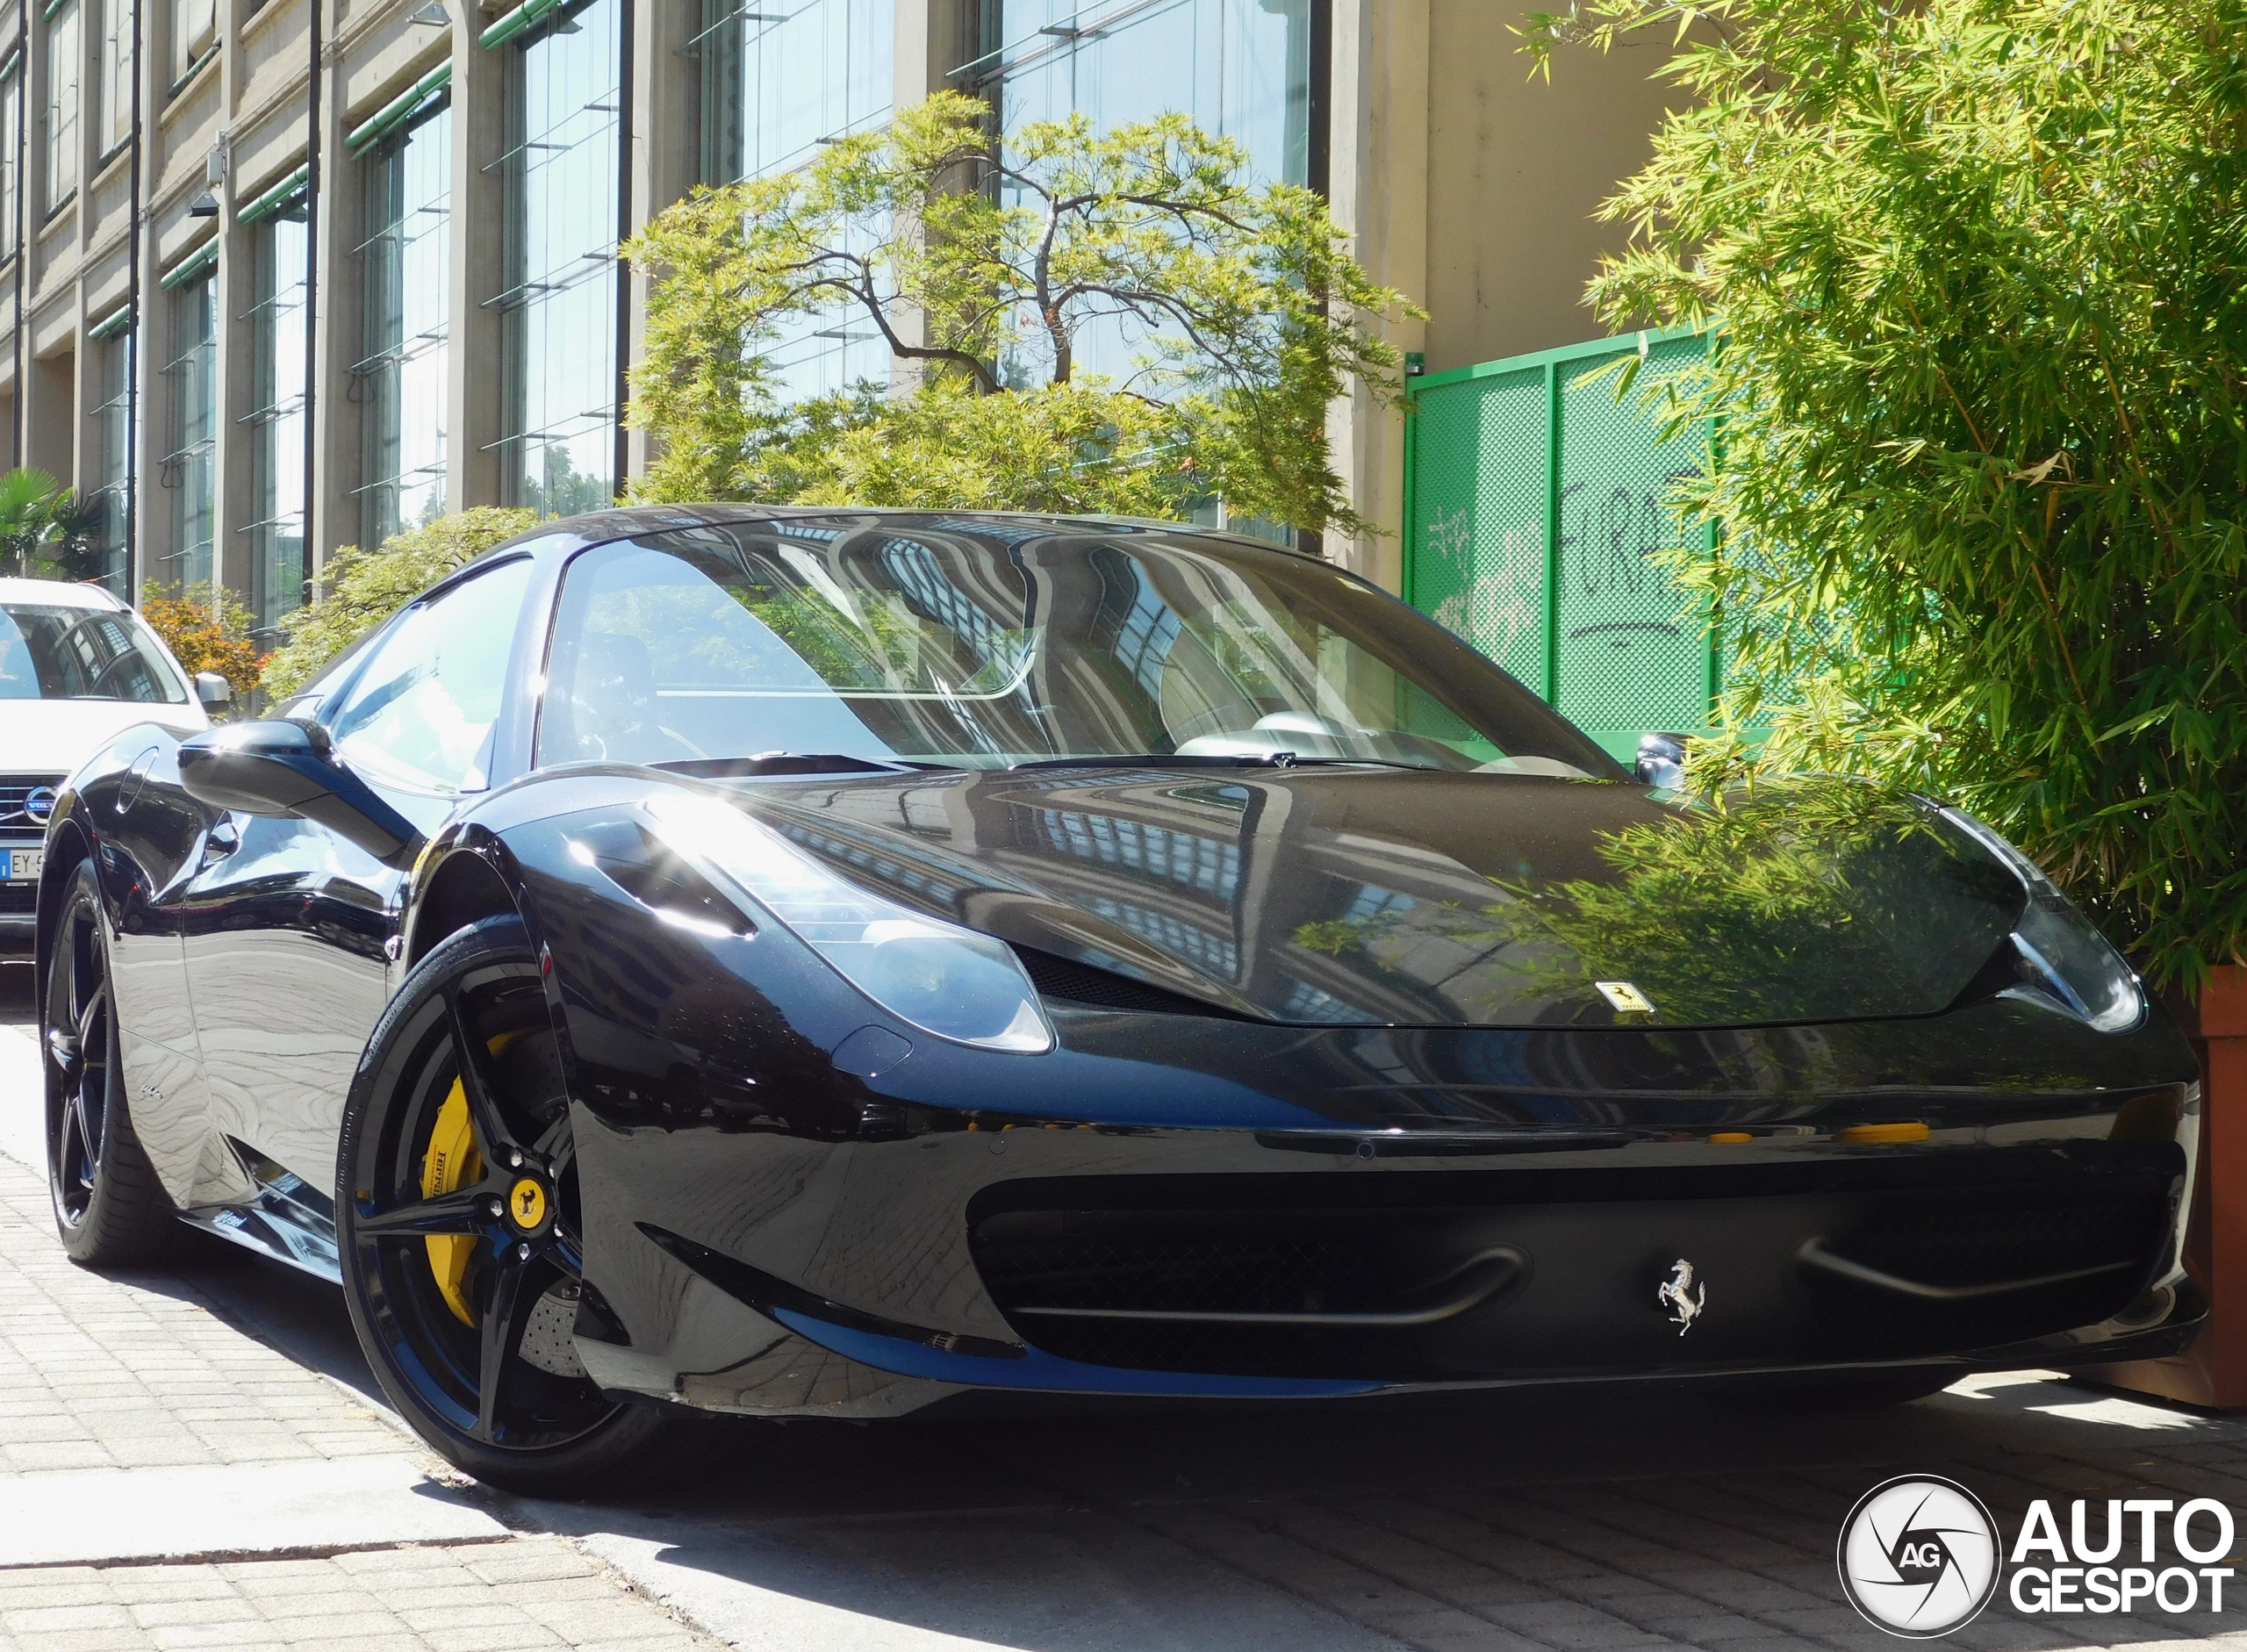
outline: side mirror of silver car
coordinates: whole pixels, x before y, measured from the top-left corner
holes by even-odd
[[[194,680],[197,700],[207,709],[214,710],[232,705],[233,694],[231,685],[224,676],[215,672],[203,672],[195,674]]]
[[[1642,784],[1675,790],[1683,785],[1687,736],[1672,733],[1649,732],[1640,736],[1633,771]]]

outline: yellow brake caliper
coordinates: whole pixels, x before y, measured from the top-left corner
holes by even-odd
[[[424,1199],[451,1192],[480,1179],[485,1169],[475,1145],[463,1084],[456,1078],[439,1111],[424,1158],[420,1186]],[[471,1235],[431,1235],[424,1239],[436,1285],[450,1310],[463,1324],[473,1326],[477,1319],[463,1289],[464,1273],[477,1240]],[[516,1035],[506,1033],[490,1041],[489,1049],[496,1057]]]

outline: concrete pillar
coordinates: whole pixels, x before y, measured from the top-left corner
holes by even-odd
[[[332,46],[340,9],[335,0],[312,0],[320,10],[324,53],[321,68],[319,138],[320,171],[316,238],[314,351],[311,370],[315,390],[313,431],[315,473],[311,492],[308,555],[315,578],[332,552],[360,537],[360,514],[355,490],[361,480],[363,456],[361,404],[355,399],[351,369],[363,355],[363,274],[355,249],[363,234],[365,184],[362,164],[347,152],[342,76]]]
[[[682,54],[700,26],[700,8],[678,0],[631,0],[631,85],[626,147],[629,223],[635,232],[664,207],[684,198],[700,180],[700,60]],[[649,282],[640,272],[627,270],[628,319],[623,346],[628,364],[643,357]],[[630,478],[645,475],[650,458],[648,432],[629,431],[626,463]]]
[[[1418,301],[1426,291],[1428,256],[1427,170],[1428,167],[1429,0],[1333,0],[1331,196],[1335,219],[1351,236],[1354,255],[1375,279]],[[1382,530],[1348,541],[1330,534],[1325,540],[1329,557],[1396,592],[1402,584],[1403,418],[1360,388],[1330,410],[1329,430],[1336,464],[1356,512]],[[1401,321],[1385,329],[1391,341],[1405,351],[1423,348],[1421,323]]]
[[[506,286],[506,191],[503,169],[494,166],[507,147],[507,76],[513,65],[511,52],[485,50],[478,37],[485,21],[474,7],[455,4],[452,54],[447,455],[446,504],[450,511],[498,503],[508,496],[502,468],[519,458],[498,449],[507,414],[506,376],[500,369],[506,315],[487,305]]]

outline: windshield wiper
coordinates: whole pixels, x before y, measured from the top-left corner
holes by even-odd
[[[750,757],[665,760],[647,766],[697,778],[767,777],[796,774],[852,773],[914,773],[934,770],[954,772],[945,765],[865,758],[848,754],[770,751]]]
[[[1430,765],[1370,757],[1305,756],[1287,750],[1264,753],[1229,754],[1096,754],[1033,760],[1009,765],[1012,771],[1032,771],[1085,767],[1181,768],[1217,769],[1288,768],[1315,765],[1372,765],[1430,772]]]

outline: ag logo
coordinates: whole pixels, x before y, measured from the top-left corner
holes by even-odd
[[[1860,1614],[1887,1633],[1907,1638],[1932,1638],[1949,1634],[1974,1619],[1992,1599],[1999,1581],[1999,1548],[1995,1523],[1981,1500],[1959,1484],[1934,1476],[1904,1476],[1879,1484],[1859,1501],[1842,1526],[1836,1560],[1845,1593]]]

